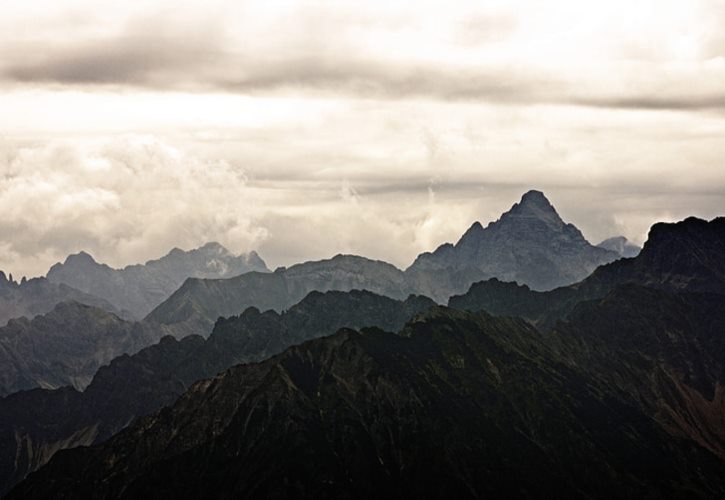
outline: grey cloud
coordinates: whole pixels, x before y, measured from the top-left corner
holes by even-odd
[[[168,87],[203,78],[205,68],[214,65],[223,65],[225,56],[222,49],[225,32],[219,20],[202,17],[191,21],[164,12],[167,18],[163,22],[160,15],[137,17],[128,20],[119,32],[96,38],[61,40],[52,43],[41,38],[8,42],[0,48],[5,55],[4,61],[0,63],[0,73],[7,80],[24,83],[49,82],[74,85],[97,84],[130,85]]]
[[[617,109],[670,110],[722,110],[725,94],[699,85],[702,79],[722,78],[724,69],[698,69],[680,74],[663,67],[669,55],[654,40],[624,39],[615,44],[614,56],[595,57],[597,76],[587,75],[587,68],[577,68],[577,59],[563,69],[556,64],[556,51],[540,61],[535,59],[467,57],[456,63],[445,58],[426,60],[427,36],[433,37],[444,55],[447,49],[455,56],[477,54],[476,50],[492,48],[493,53],[518,34],[534,47],[540,40],[525,38],[527,6],[460,10],[459,15],[443,19],[433,32],[422,31],[419,61],[398,55],[392,46],[389,54],[377,39],[405,42],[408,34],[425,25],[431,14],[446,14],[448,9],[427,11],[426,4],[413,13],[406,7],[382,9],[372,6],[301,4],[293,8],[280,8],[266,18],[253,3],[233,7],[222,2],[220,7],[201,10],[185,5],[122,22],[120,29],[99,36],[85,33],[68,41],[38,34],[34,40],[0,41],[0,79],[15,85],[37,87],[50,83],[87,88],[104,86],[229,93],[317,95],[391,100],[414,99],[482,102],[500,104],[558,104]],[[704,59],[722,56],[722,31],[712,28],[701,42]],[[619,71],[618,60],[638,61],[634,73],[651,77],[641,82]],[[709,7],[710,25],[722,25],[723,7]]]
[[[161,85],[166,86],[169,78],[176,79],[184,72],[196,67],[197,71],[212,60],[217,59],[219,55],[199,47],[175,41],[160,40],[151,38],[134,37],[121,40],[95,42],[92,46],[64,49],[21,62],[15,61],[4,68],[3,73],[8,79],[20,82],[50,82],[68,84],[114,84],[118,85],[137,84],[143,85],[161,83],[162,78],[168,80]],[[17,52],[22,52],[22,48],[18,48]]]
[[[582,84],[574,69],[562,74],[513,61],[481,64],[419,62],[386,59],[385,54],[370,54],[363,49],[364,41],[357,40],[344,30],[325,34],[326,22],[319,26],[305,17],[297,28],[289,19],[280,25],[293,31],[276,33],[274,41],[257,40],[252,32],[248,38],[234,39],[219,19],[202,19],[198,23],[176,22],[153,17],[130,20],[119,32],[102,38],[52,44],[43,40],[6,43],[0,49],[6,55],[0,65],[0,79],[22,85],[40,85],[50,83],[81,87],[93,85],[193,91],[215,91],[250,94],[283,93],[334,95],[391,100],[417,98],[448,101],[477,101],[501,104],[560,104],[607,108],[662,110],[719,110],[725,107],[725,93],[704,92],[692,87],[693,77],[671,78],[668,82],[633,82],[623,90],[615,91],[600,82]],[[455,34],[472,43],[470,37],[485,45],[513,30],[517,18],[504,16],[472,17]]]
[[[131,36],[60,49],[39,55],[31,51],[21,62],[16,58],[0,70],[3,79],[25,83],[50,82],[71,85],[95,84],[176,90],[211,91],[252,94],[286,91],[349,96],[374,99],[398,99],[419,98],[449,101],[479,101],[500,104],[559,104],[618,109],[663,110],[725,110],[725,93],[704,94],[689,90],[684,83],[674,83],[660,97],[645,87],[638,95],[636,86],[624,96],[606,91],[591,91],[575,88],[572,83],[562,78],[506,66],[468,67],[384,62],[350,54],[315,54],[300,56],[271,55],[267,59],[225,52],[217,42],[203,44],[193,40]]]
[[[348,56],[344,58],[327,59],[314,57],[283,60],[272,63],[252,63],[244,66],[255,68],[235,79],[218,81],[217,85],[226,90],[249,92],[269,90],[302,88],[307,90],[330,91],[370,98],[397,99],[415,97],[427,97],[446,100],[486,100],[503,103],[516,103],[552,100],[556,82],[548,81],[535,75],[526,75],[508,68],[483,68],[475,69],[450,66],[417,65],[385,63]]]
[[[695,111],[704,110],[725,110],[725,90],[722,93],[702,96],[703,95],[688,95],[684,93],[680,95],[670,95],[660,96],[644,95],[626,98],[616,97],[607,97],[580,99],[573,101],[577,104],[593,107],[620,109],[647,110],[691,110]]]
[[[505,68],[478,69],[389,63],[348,55],[271,56],[262,58],[226,53],[216,45],[200,45],[181,40],[134,36],[94,42],[73,47],[47,51],[38,54],[21,47],[12,51],[25,54],[22,59],[16,57],[0,71],[5,80],[26,83],[48,82],[73,85],[94,84],[192,90],[207,90],[248,93],[296,90],[351,95],[366,98],[396,99],[414,97],[426,97],[448,100],[486,100],[509,103],[557,100],[552,94],[558,83]]]

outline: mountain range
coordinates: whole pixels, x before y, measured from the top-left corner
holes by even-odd
[[[599,265],[617,260],[620,256],[615,252],[592,246],[573,225],[564,223],[541,191],[530,191],[497,221],[484,228],[478,223],[474,224],[455,245],[444,244],[434,252],[420,255],[408,269],[402,271],[387,263],[349,255],[339,255],[327,260],[304,263],[276,270],[273,274],[249,273],[230,279],[190,279],[147,316],[148,320],[181,329],[191,334],[209,331],[217,317],[237,314],[249,306],[282,310],[297,302],[310,291],[365,289],[395,298],[403,298],[412,293],[428,296],[441,303],[446,303],[451,295],[466,292],[472,283],[493,277],[513,280],[539,288],[548,289],[560,284],[570,284],[585,278]]]
[[[658,223],[653,225],[643,248],[636,258],[624,259],[600,267],[579,283],[545,292],[534,291],[525,286],[493,279],[474,284],[466,294],[450,297],[449,306],[476,311],[483,310],[497,314],[524,317],[543,330],[551,329],[559,319],[565,318],[580,301],[601,298],[618,285],[630,283],[671,291],[703,292],[725,295],[725,217],[714,218],[711,222],[692,217],[676,223]]]
[[[121,269],[114,269],[104,264],[99,264],[88,254],[83,252],[69,256],[64,263],[58,263],[51,267],[46,277],[50,282],[64,284],[92,295],[106,300],[119,309],[128,311],[133,318],[140,319],[147,315],[153,308],[165,300],[188,278],[228,278],[252,271],[265,272],[269,271],[266,265],[256,252],[239,255],[234,255],[218,243],[212,242],[191,251],[185,251],[175,248],[162,258],[141,264],[131,265]]]
[[[384,262],[348,255],[268,271],[262,260],[258,271],[216,275],[233,265],[210,265],[215,254],[237,259],[217,244],[149,262],[135,274],[109,268],[82,253],[53,268],[75,285],[39,280],[68,294],[91,290],[101,309],[69,301],[34,319],[11,320],[0,332],[2,378],[10,388],[41,386],[0,397],[0,449],[12,451],[0,455],[0,496],[13,487],[7,498],[413,498],[550,497],[583,498],[711,498],[725,496],[725,229],[725,218],[654,224],[642,250],[618,236],[592,246],[573,225],[565,223],[541,192],[530,191],[495,223],[474,225],[456,242],[419,256],[405,272]],[[148,302],[174,272],[199,274],[182,282],[140,322],[127,321],[107,310],[133,318],[130,299],[146,293]],[[8,289],[26,286],[27,282],[5,280]]]
[[[256,307],[262,310],[272,309],[282,311],[299,301],[311,291],[349,291],[355,289],[362,289],[401,300],[409,295],[403,272],[387,263],[350,255],[337,255],[331,259],[300,264],[287,268],[280,268],[271,273],[249,273],[230,279],[189,279],[170,297],[147,316],[147,321],[173,326],[176,330],[183,329],[189,333],[203,334],[209,331],[218,317],[237,314],[249,307]]]
[[[164,327],[143,323],[126,321],[101,309],[74,302],[61,302],[49,313],[37,316],[30,320],[24,317],[10,320],[5,327],[0,327],[0,396],[35,387],[54,388],[71,385],[79,389],[85,388],[99,368],[121,354],[135,352],[158,341],[163,335],[169,333]]]
[[[410,317],[436,304],[428,298],[411,296],[402,302],[365,291],[346,292],[311,292],[300,302],[282,314],[250,308],[241,315],[219,320],[208,340],[194,334],[178,341],[168,335],[158,343],[132,355],[122,355],[99,369],[89,386],[82,393],[70,386],[55,390],[38,389],[20,392],[0,400],[0,449],[15,451],[0,455],[0,495],[30,472],[43,465],[57,450],[103,442],[134,419],[170,404],[194,382],[214,375],[238,363],[256,362],[281,352],[287,348],[313,338],[332,334],[342,327],[356,328],[375,326],[392,331],[400,330]]]
[[[312,340],[261,363],[235,366],[214,378],[195,383],[174,405],[139,420],[100,446],[62,451],[10,492],[7,499],[60,498],[108,499],[125,498],[480,498],[488,496],[530,498],[712,498],[725,496],[725,443],[722,427],[725,312],[720,295],[675,294],[626,284],[601,299],[580,304],[568,322],[546,337],[523,320],[437,307],[414,317],[397,335],[377,329],[342,330],[330,337]]]
[[[35,278],[18,282],[6,276],[4,272],[0,271],[0,326],[5,325],[10,319],[24,317],[31,318],[38,315],[50,312],[58,303],[68,301],[75,301],[94,306],[117,314],[124,317],[129,317],[108,301],[73,288],[64,284],[53,283],[44,278]]]
[[[217,317],[238,314],[250,306],[281,311],[302,299],[310,291],[365,289],[395,298],[403,298],[411,294],[427,295],[440,303],[446,303],[451,295],[465,293],[472,283],[494,277],[507,281],[513,280],[537,290],[545,290],[579,281],[585,277],[597,266],[617,259],[630,250],[628,246],[602,242],[612,250],[592,246],[573,225],[564,222],[541,191],[528,191],[511,209],[485,228],[477,221],[455,245],[445,243],[432,253],[421,254],[410,267],[403,271],[387,263],[350,255],[339,255],[327,260],[302,263],[270,273],[264,261],[254,252],[236,256],[215,242],[187,252],[175,249],[160,259],[116,269],[97,262],[85,252],[69,256],[66,260],[51,267],[45,280],[31,280],[33,287],[47,289],[40,304],[34,298],[0,300],[0,320],[46,313],[58,302],[72,300],[101,307],[126,319],[148,318],[152,322],[173,326],[180,333],[208,335]]]

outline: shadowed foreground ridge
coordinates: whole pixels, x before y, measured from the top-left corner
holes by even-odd
[[[169,333],[163,326],[129,322],[103,310],[75,302],[63,302],[56,305],[52,311],[29,320],[24,318],[10,320],[6,326],[0,328],[0,396],[38,387],[53,388],[70,385],[82,390],[87,386],[100,366],[125,353],[134,353],[158,340],[164,335]]]
[[[550,330],[559,319],[565,318],[579,302],[603,297],[617,286],[630,283],[676,292],[704,292],[725,295],[725,216],[708,221],[691,217],[676,223],[660,223],[653,225],[643,249],[637,257],[619,260],[598,268],[588,277],[579,283],[546,292],[532,291],[528,286],[502,282],[495,279],[474,283],[466,294],[450,297],[449,306],[473,311],[484,310],[497,315],[519,316],[525,318],[542,330]]]
[[[309,339],[332,334],[342,327],[376,326],[389,331],[399,330],[411,316],[434,305],[432,300],[416,295],[401,302],[365,291],[313,293],[282,314],[250,308],[241,315],[219,320],[208,340],[194,334],[178,341],[170,336],[134,355],[118,357],[98,371],[87,389],[83,393],[67,387],[56,390],[37,390],[21,392],[0,400],[0,449],[7,450],[0,457],[0,495],[46,462],[57,450],[100,443],[126,426],[136,417],[148,414],[174,402],[192,383],[214,375],[238,363],[259,361]]]
[[[194,384],[173,406],[140,420],[101,446],[59,452],[48,465],[17,486],[7,498],[380,498],[564,497],[569,498],[712,498],[725,496],[725,468],[722,433],[712,418],[723,414],[725,308],[718,294],[678,294],[627,285],[599,300],[582,303],[550,336],[543,336],[525,321],[437,307],[415,317],[397,336],[377,330],[342,330],[333,336],[304,343],[262,363],[237,366],[215,378]]]

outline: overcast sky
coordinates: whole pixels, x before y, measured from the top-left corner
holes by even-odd
[[[70,253],[85,249],[101,260],[117,267],[161,256],[174,246],[188,249],[216,239],[235,252],[257,249],[271,267],[330,256],[340,252],[360,254],[406,267],[418,253],[456,239],[473,222],[494,220],[530,188],[542,189],[566,220],[575,223],[592,243],[620,233],[641,244],[651,223],[694,215],[707,218],[725,214],[725,0],[491,1],[339,2],[195,1],[4,0],[0,22],[0,267],[18,276],[37,276]]]

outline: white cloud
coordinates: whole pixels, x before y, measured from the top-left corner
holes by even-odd
[[[69,253],[85,249],[112,263],[121,264],[161,255],[175,245],[191,247],[216,238],[236,250],[255,248],[265,237],[265,230],[253,223],[255,201],[246,186],[246,176],[241,168],[223,161],[200,160],[149,136],[128,136],[112,141],[55,141],[48,144],[18,147],[5,143],[4,150],[9,151],[10,161],[2,165],[0,184],[0,212],[5,215],[0,222],[0,233],[13,237],[3,238],[4,248],[0,265],[30,274],[44,273],[49,265],[48,258],[61,259]]]
[[[613,0],[608,2],[499,0],[487,2],[291,1],[276,2],[182,1],[4,1],[0,25],[0,206],[0,268],[37,275],[70,252],[86,249],[115,266],[160,256],[173,246],[190,247],[215,239],[238,251],[257,247],[273,267],[347,251],[389,260],[404,268],[419,253],[456,238],[475,220],[492,221],[530,187],[544,190],[565,218],[576,223],[594,242],[620,232],[641,243],[651,222],[691,215],[710,217],[720,213],[725,195],[725,49],[725,3],[714,0]]]

